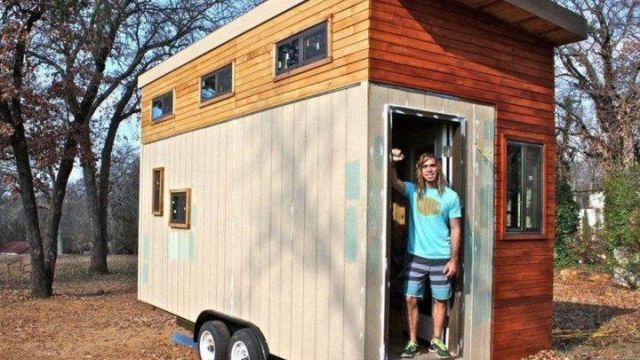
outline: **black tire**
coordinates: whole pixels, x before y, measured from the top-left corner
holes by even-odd
[[[227,360],[229,342],[230,340],[230,334],[229,330],[225,324],[219,321],[207,321],[200,328],[198,336],[198,351],[200,360],[210,359],[210,356],[213,354],[215,360]],[[206,351],[209,353],[202,353]]]
[[[228,359],[241,360],[232,358],[235,347],[244,345],[247,351],[248,359],[246,360],[267,360],[268,354],[268,350],[266,344],[260,335],[256,330],[249,328],[244,328],[235,332],[231,338],[228,348]]]

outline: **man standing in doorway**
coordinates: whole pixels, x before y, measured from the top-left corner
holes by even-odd
[[[395,168],[391,166],[391,183],[393,188],[408,198],[409,206],[408,227],[409,237],[407,246],[408,258],[406,272],[405,291],[408,319],[409,340],[401,356],[403,358],[413,358],[418,354],[417,331],[419,315],[418,300],[422,299],[427,279],[429,280],[433,302],[432,318],[433,322],[433,337],[428,351],[437,353],[439,358],[449,358],[451,355],[442,339],[446,318],[447,304],[452,295],[451,281],[459,271],[459,252],[461,241],[461,207],[458,194],[446,185],[439,159],[431,154],[422,154],[418,160],[415,171],[416,183],[404,182],[398,178]],[[392,162],[403,160],[404,156],[399,149],[392,149]]]

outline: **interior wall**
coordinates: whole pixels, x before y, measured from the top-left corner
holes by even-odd
[[[384,359],[385,347],[380,345],[385,337],[385,322],[391,314],[386,313],[386,278],[388,222],[387,211],[388,154],[390,150],[388,142],[388,106],[397,106],[456,116],[463,119],[465,144],[464,165],[466,176],[466,197],[463,201],[464,210],[464,275],[465,279],[463,295],[464,309],[463,325],[464,333],[464,359],[484,360],[490,358],[491,341],[494,226],[493,208],[494,204],[494,169],[495,111],[493,107],[450,97],[438,96],[431,93],[373,83],[369,83],[368,138],[369,147],[368,184],[369,191],[367,257],[367,288],[365,350],[365,359]]]

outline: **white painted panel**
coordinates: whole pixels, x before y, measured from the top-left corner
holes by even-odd
[[[269,344],[275,348],[281,348],[281,327],[280,320],[282,297],[281,287],[282,281],[282,261],[283,253],[282,249],[283,237],[287,235],[283,231],[282,221],[283,215],[282,206],[283,198],[283,158],[283,109],[280,107],[271,112],[264,121],[269,121],[271,124],[271,139],[272,143],[271,147],[269,176],[271,179],[270,202],[270,214],[271,218],[269,232],[270,243],[269,262],[271,267],[269,273],[270,278],[269,297],[269,326],[268,331],[270,335]]]
[[[281,340],[280,348],[283,354],[291,354],[291,339],[294,335],[292,323],[292,305],[294,301],[298,301],[297,294],[293,292],[292,283],[293,278],[292,273],[294,255],[293,250],[294,229],[295,213],[293,205],[294,163],[294,136],[295,132],[294,105],[290,104],[275,112],[277,115],[282,110],[283,126],[283,146],[282,155],[283,159],[282,176],[282,198],[281,241],[282,241],[280,258],[282,273],[281,279],[280,306],[280,332],[279,336]]]
[[[358,85],[268,110],[146,145],[142,148],[141,183],[140,238],[147,236],[152,247],[149,253],[149,286],[139,285],[139,299],[194,322],[201,311],[209,309],[253,322],[263,331],[273,354],[290,359],[359,359],[363,357],[364,298],[366,227],[366,85]],[[192,225],[190,229],[169,229],[169,189],[192,188]],[[151,168],[165,167],[165,211],[162,217],[151,217]],[[359,190],[358,196],[347,199],[347,192],[354,187]],[[347,205],[355,209],[347,222]],[[347,245],[345,235],[352,236]]]
[[[332,104],[332,111],[333,121],[331,125],[332,131],[332,139],[331,186],[332,190],[331,195],[332,210],[330,222],[331,266],[330,277],[331,287],[330,306],[331,310],[329,318],[329,331],[331,335],[331,340],[329,344],[329,358],[334,359],[339,359],[343,357],[344,342],[345,311],[335,311],[335,309],[344,309],[345,300],[345,240],[344,236],[345,196],[346,141],[346,131],[348,100],[345,94],[336,92],[330,95]]]

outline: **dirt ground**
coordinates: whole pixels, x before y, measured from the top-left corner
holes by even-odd
[[[88,258],[79,256],[63,256],[58,259],[53,298],[44,300],[31,299],[25,285],[0,279],[0,359],[109,359],[130,360],[149,359],[197,359],[197,355],[187,348],[173,345],[170,340],[171,333],[179,329],[175,324],[175,317],[136,300],[136,256],[115,256],[108,258],[112,274],[105,276],[92,276],[87,274]]]
[[[153,359],[197,359],[197,355],[189,349],[171,343],[169,336],[178,329],[172,316],[136,300],[136,258],[132,256],[113,256],[108,260],[113,274],[105,276],[87,275],[88,257],[66,255],[59,258],[53,298],[44,300],[30,299],[27,284],[0,278],[0,359],[110,359],[128,360]],[[557,277],[554,292],[554,350],[543,352],[527,359],[626,360],[639,359],[640,349],[640,291],[632,291],[612,286],[608,283],[579,280],[564,280]]]
[[[599,279],[588,281],[577,279],[566,279],[556,276],[554,286],[553,351],[546,351],[528,358],[527,360],[554,360],[563,359],[578,360],[640,360],[640,290],[634,291],[611,285],[610,281]]]

